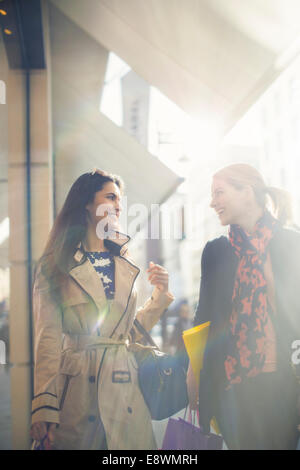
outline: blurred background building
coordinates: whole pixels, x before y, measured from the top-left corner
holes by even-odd
[[[215,170],[230,163],[241,162],[252,164],[264,174],[267,184],[290,190],[293,199],[295,224],[300,225],[300,55],[300,6],[299,1],[245,0],[237,7],[234,0],[71,0],[0,0],[0,339],[7,346],[6,365],[0,366],[0,449],[28,447],[32,380],[31,290],[33,269],[44,248],[50,229],[72,183],[82,173],[97,167],[121,175],[126,183],[127,207],[122,222],[132,238],[130,250],[141,270],[138,280],[139,303],[143,302],[151,291],[145,272],[151,260],[165,266],[170,274],[170,287],[177,300],[151,333],[166,351],[174,346],[174,331],[184,302],[191,321],[198,300],[202,251],[207,241],[226,232],[209,206],[211,178]],[[131,207],[141,203],[146,211],[139,212],[139,224]]]

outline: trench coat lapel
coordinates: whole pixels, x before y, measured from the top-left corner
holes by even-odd
[[[84,290],[90,295],[100,310],[105,309],[107,302],[105,292],[101,280],[99,276],[92,265],[87,257],[85,257],[85,261],[78,265],[76,265],[68,272],[82,288]],[[77,251],[75,260],[81,261],[85,255],[82,253]]]
[[[99,312],[98,326],[100,327],[102,336],[112,336],[119,325],[126,311],[135,280],[140,271],[139,268],[122,256],[126,250],[123,246],[131,239],[128,235],[125,240],[113,240],[115,268],[115,295],[113,301],[107,301],[106,295],[100,278],[84,252],[81,242],[77,245],[77,250],[74,255],[75,265],[69,269],[69,273],[75,280],[90,296],[94,301]]]
[[[103,325],[104,331],[110,338],[117,329],[121,322],[126,312],[135,280],[140,272],[139,268],[134,265],[126,259],[120,256],[114,256],[115,264],[115,295],[111,304],[109,316],[108,314]]]

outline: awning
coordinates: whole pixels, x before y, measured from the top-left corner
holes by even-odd
[[[135,204],[143,204],[149,213],[152,204],[161,204],[173,193],[182,180],[156,157],[152,155],[130,135],[111,121],[99,111],[101,89],[105,74],[108,51],[56,9],[52,7],[50,19],[51,54],[53,138],[53,148],[55,159],[56,211],[60,209],[71,186],[78,176],[96,167],[121,176],[125,183],[128,208]]]
[[[81,28],[108,50],[114,52],[131,66],[133,70],[151,84],[155,86],[192,116],[200,120],[218,122],[224,131],[233,125],[247,110],[299,52],[300,46],[299,40],[300,4],[299,0],[289,0],[288,5],[285,0],[152,0],[89,0],[85,3],[81,0],[52,0],[53,3]]]

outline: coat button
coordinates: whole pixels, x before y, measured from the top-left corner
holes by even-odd
[[[91,414],[88,418],[88,421],[91,422],[95,422],[96,418],[96,416],[92,415]]]
[[[95,376],[90,376],[89,379],[90,384],[91,383],[95,383]]]
[[[128,407],[128,413],[132,414],[130,413],[132,413],[132,408],[130,407]]]

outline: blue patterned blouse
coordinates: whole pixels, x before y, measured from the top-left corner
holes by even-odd
[[[89,259],[99,276],[103,284],[104,289],[107,299],[113,299],[115,292],[115,269],[114,256],[109,252],[86,252]]]

